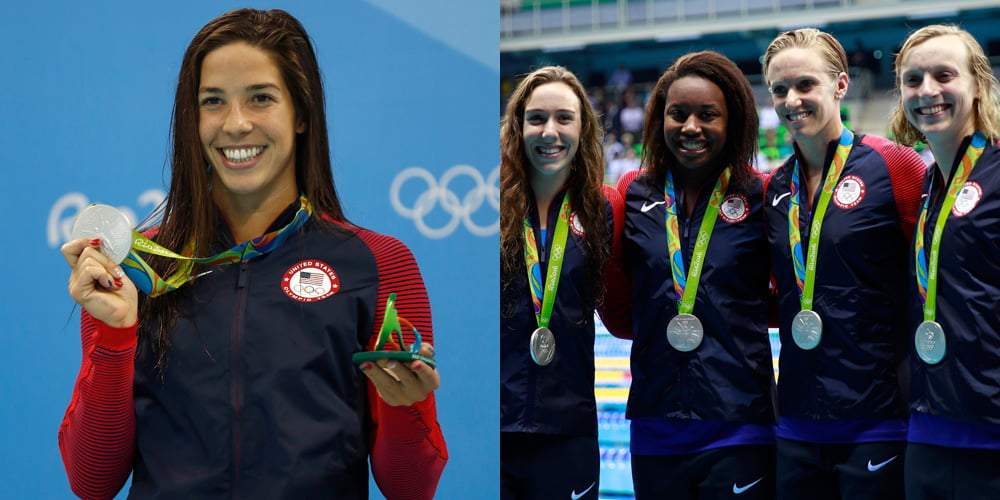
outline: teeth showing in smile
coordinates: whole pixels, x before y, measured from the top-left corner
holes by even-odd
[[[703,141],[681,141],[681,149],[688,151],[699,151],[705,148],[706,143]]]
[[[800,112],[796,113],[790,114],[788,116],[789,121],[793,121],[792,122],[800,120],[805,118],[809,113],[807,112]]]
[[[946,109],[946,106],[942,104],[930,106],[925,107],[917,108],[917,113],[923,115],[930,115],[942,112]]]
[[[256,157],[264,150],[264,146],[256,146],[252,147],[222,148],[221,150],[224,156],[230,161],[238,163],[247,161]]]
[[[538,152],[543,155],[556,155],[560,153],[564,149],[560,146],[540,146],[536,148]]]

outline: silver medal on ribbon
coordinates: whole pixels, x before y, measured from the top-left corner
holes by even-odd
[[[704,337],[704,329],[699,319],[695,315],[685,313],[676,315],[668,324],[666,332],[668,341],[673,348],[682,352],[688,352],[697,348],[701,343]]]
[[[915,334],[914,341],[917,355],[924,362],[931,365],[939,363],[944,357],[946,353],[946,339],[942,327],[936,321],[924,321],[918,327]]]
[[[548,365],[554,357],[556,347],[554,334],[546,327],[538,327],[532,334],[530,338],[530,351],[532,359],[537,365],[544,366]]]
[[[811,310],[802,310],[794,317],[791,328],[793,340],[798,347],[804,350],[810,350],[816,348],[820,343],[822,336],[822,320],[816,312]]]

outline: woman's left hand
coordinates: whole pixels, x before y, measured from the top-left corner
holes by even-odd
[[[419,360],[408,362],[401,362],[397,360],[381,359],[374,362],[370,361],[361,364],[361,370],[371,381],[377,390],[380,397],[390,406],[409,406],[424,399],[440,385],[440,376],[436,369]],[[419,352],[428,356],[433,356],[433,346],[424,342]]]

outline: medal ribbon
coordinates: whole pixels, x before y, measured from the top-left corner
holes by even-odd
[[[720,175],[715,185],[707,208],[699,229],[689,271],[685,271],[681,247],[675,190],[671,171],[667,170],[664,191],[665,201],[667,244],[679,314],[689,314],[694,310],[695,299],[707,248],[719,211],[722,199],[726,192],[732,168],[727,166]]]
[[[917,222],[915,244],[915,261],[918,289],[924,305],[924,321],[934,321],[936,316],[936,295],[938,260],[940,252],[940,244],[943,228],[952,209],[958,194],[981,156],[986,144],[986,136],[980,131],[976,131],[965,151],[950,183],[932,235],[929,259],[924,250],[924,231],[931,194],[933,190],[933,175]]]
[[[801,310],[812,310],[813,296],[818,249],[822,224],[834,187],[838,181],[853,145],[853,133],[845,127],[821,188],[820,197],[811,226],[808,244],[808,258],[804,266],[803,261],[800,226],[800,167],[797,158],[793,166],[790,191],[790,204],[788,212],[789,224],[789,238],[794,271],[800,295]]]
[[[312,214],[312,207],[303,193],[299,199],[301,206],[291,222],[282,228],[250,240],[210,257],[199,258],[191,257],[194,252],[193,244],[189,244],[183,251],[184,255],[178,254],[154,242],[133,229],[133,239],[132,248],[122,264],[124,271],[139,289],[151,297],[156,297],[177,289],[190,279],[194,263],[202,263],[210,265],[225,265],[251,259],[269,252],[277,247],[300,228]],[[176,272],[166,279],[161,278],[139,255],[139,251],[184,261]]]
[[[541,282],[541,274],[538,247],[529,217],[524,217],[525,260],[534,309],[538,326],[547,328],[550,321],[564,257],[564,252],[568,235],[570,207],[568,190],[563,199],[556,223],[552,244],[546,271],[546,277],[544,291]]]

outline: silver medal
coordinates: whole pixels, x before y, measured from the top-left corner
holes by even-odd
[[[540,366],[545,366],[549,364],[554,357],[556,345],[554,335],[547,327],[538,327],[532,334],[530,338],[530,351],[533,361]]]
[[[101,240],[100,250],[116,264],[120,264],[128,254],[131,249],[132,241],[132,226],[127,216],[116,208],[106,205],[96,204],[88,207],[79,214],[75,221],[71,231],[71,239],[86,238],[97,238]]]
[[[668,341],[673,348],[682,352],[688,352],[697,348],[702,342],[704,335],[704,329],[699,319],[695,316],[691,314],[677,314],[668,324],[666,332]]]
[[[924,321],[917,328],[914,339],[916,351],[919,358],[927,364],[937,364],[943,359],[946,353],[946,339],[942,327],[937,322],[931,321]]]
[[[791,328],[793,340],[798,347],[804,350],[810,350],[816,348],[820,343],[822,336],[822,320],[816,312],[811,310],[802,310],[794,317]]]

